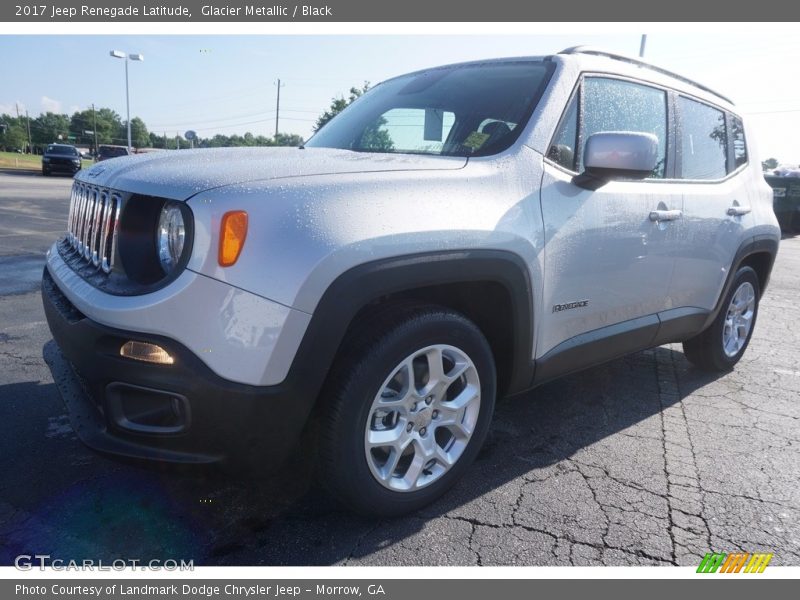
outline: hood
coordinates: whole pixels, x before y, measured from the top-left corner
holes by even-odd
[[[438,170],[464,168],[467,158],[395,154],[366,153],[324,148],[222,148],[157,152],[116,158],[103,161],[79,173],[76,178],[87,183],[118,190],[179,200],[185,200],[199,192],[224,186],[266,180],[322,175],[364,173],[384,171]]]

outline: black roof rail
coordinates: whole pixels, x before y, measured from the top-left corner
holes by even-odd
[[[563,50],[557,54],[585,54],[605,57],[652,70],[661,74],[674,78],[703,90],[716,96],[732,105],[734,104],[732,100],[726,96],[710,88],[691,79],[637,58],[596,48],[589,46],[575,46]]]

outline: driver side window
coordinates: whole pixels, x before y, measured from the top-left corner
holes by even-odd
[[[665,178],[666,169],[667,127],[667,95],[665,91],[648,86],[617,79],[598,77],[586,77],[579,93],[574,96],[564,114],[548,151],[548,158],[569,171],[580,173],[583,169],[582,148],[590,135],[600,132],[642,132],[655,134],[658,140],[658,161],[650,178]],[[579,109],[582,101],[582,115]]]
[[[665,91],[652,87],[618,79],[595,77],[587,77],[584,81],[582,92],[583,96],[583,105],[581,129],[581,139],[583,143],[593,134],[600,132],[641,132],[654,134],[658,140],[658,157],[656,165],[650,178],[665,178],[667,138],[667,95]],[[583,170],[583,158],[580,154],[577,158],[579,173]]]

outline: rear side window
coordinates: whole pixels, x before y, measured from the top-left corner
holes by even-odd
[[[731,119],[733,151],[734,155],[734,163],[733,170],[737,169],[748,162],[747,150],[742,120],[736,116],[732,116]]]
[[[727,172],[727,137],[724,113],[716,108],[681,96],[678,101],[681,118],[681,175],[683,179],[709,180],[725,178]]]
[[[601,132],[641,132],[655,134],[658,140],[658,161],[651,177],[662,179],[665,175],[667,140],[667,96],[665,91],[648,86],[617,79],[593,77],[585,79],[583,89],[583,121],[581,125],[581,138],[584,144],[591,135]],[[583,157],[578,155],[578,172],[583,171]]]

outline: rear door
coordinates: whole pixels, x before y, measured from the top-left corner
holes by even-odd
[[[677,306],[710,310],[715,306],[734,258],[747,230],[752,227],[754,219],[750,202],[759,192],[753,188],[745,168],[748,162],[747,148],[741,119],[715,106],[681,95],[676,100],[678,123],[678,155],[676,175],[682,182],[678,185],[683,195],[684,217],[676,226],[680,242],[676,257],[676,268],[671,287],[670,294]]]

